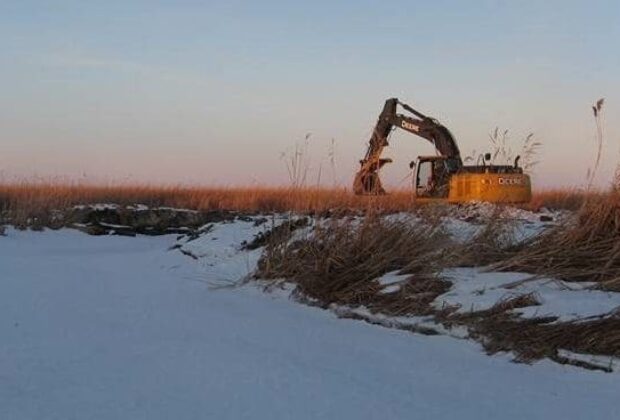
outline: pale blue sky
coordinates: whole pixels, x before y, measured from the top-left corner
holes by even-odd
[[[606,96],[606,156],[600,179],[602,183],[620,158],[620,1],[391,1],[237,2],[187,1],[0,1],[0,170],[4,177],[54,177],[215,184],[285,183],[288,175],[280,156],[311,131],[309,159],[313,178],[322,164],[324,182],[332,183],[327,161],[330,140],[335,139],[338,183],[349,182],[385,98],[396,96],[440,120],[454,132],[464,153],[488,149],[488,133],[496,126],[509,129],[516,146],[531,130],[545,145],[534,177],[538,185],[548,186],[579,183],[594,159],[593,123],[588,106],[601,96]],[[387,154],[396,159],[385,175],[395,185],[407,174],[407,162],[432,150],[420,139],[398,132]]]

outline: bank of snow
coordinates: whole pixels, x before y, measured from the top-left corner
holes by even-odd
[[[242,250],[241,243],[255,233],[252,221],[237,226],[220,224],[195,241],[181,240],[183,250],[195,252],[197,260],[180,252],[176,236],[126,238],[117,236],[92,237],[75,231],[21,232],[9,229],[0,244],[0,419],[166,419],[170,418],[193,419],[308,419],[443,418],[480,419],[617,418],[620,413],[616,403],[620,382],[616,374],[603,374],[543,361],[530,366],[511,363],[508,356],[487,357],[475,343],[443,336],[428,337],[337,318],[333,313],[297,304],[277,294],[266,294],[252,286],[212,290],[211,283],[247,275],[257,255]]]

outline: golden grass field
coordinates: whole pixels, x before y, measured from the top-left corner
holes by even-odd
[[[300,188],[259,186],[249,187],[206,187],[139,185],[96,185],[44,182],[36,183],[14,183],[0,184],[0,210],[12,212],[38,214],[54,209],[63,209],[77,204],[111,203],[122,205],[144,204],[150,207],[158,207],[162,206],[206,211],[213,210],[226,210],[248,212],[280,212],[284,211],[313,212],[374,209],[383,212],[406,211],[416,206],[410,189],[393,190],[389,195],[372,197],[355,195],[347,188]],[[575,189],[554,189],[534,192],[532,202],[521,206],[529,209],[536,210],[542,207],[573,210],[578,209],[587,197],[598,196],[604,193],[591,192]]]

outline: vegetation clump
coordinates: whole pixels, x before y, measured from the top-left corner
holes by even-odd
[[[620,193],[609,193],[605,198],[588,200],[572,218],[551,228],[539,235],[527,240],[502,260],[493,265],[494,269],[506,271],[519,271],[543,275],[570,281],[580,281],[597,282],[601,289],[620,291]]]
[[[397,315],[430,313],[429,306],[435,297],[449,289],[450,283],[439,276],[442,246],[450,242],[449,238],[435,226],[370,216],[362,219],[355,218],[334,220],[316,224],[303,238],[297,239],[291,237],[281,238],[268,244],[258,267],[257,277],[261,279],[271,279],[277,283],[283,279],[296,285],[296,296],[326,307],[332,304],[367,307],[370,311]],[[379,279],[388,272],[398,272],[403,275],[408,275],[394,292],[386,293]]]

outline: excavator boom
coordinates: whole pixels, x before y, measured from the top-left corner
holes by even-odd
[[[458,146],[454,138],[448,129],[433,118],[428,117],[406,104],[402,103],[396,98],[389,98],[385,103],[382,111],[373,130],[364,159],[360,160],[360,168],[354,178],[354,193],[359,194],[373,195],[385,193],[379,177],[379,169],[392,160],[380,158],[383,150],[388,144],[388,136],[395,127],[399,128],[430,141],[441,155],[451,159],[460,167],[462,163]],[[398,104],[411,115],[407,115],[397,112]]]

